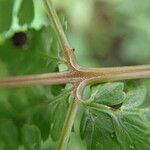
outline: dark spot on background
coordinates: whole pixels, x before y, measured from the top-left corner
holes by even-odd
[[[28,38],[27,33],[23,32],[18,32],[14,34],[11,39],[14,46],[19,47],[17,48],[22,48],[23,47],[27,44],[28,40]]]

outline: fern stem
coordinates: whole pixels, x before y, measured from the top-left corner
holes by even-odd
[[[74,83],[84,83],[82,86],[82,88],[88,84],[90,83],[94,84],[95,83],[100,83],[113,81],[117,81],[124,80],[133,79],[150,78],[150,67],[149,65],[147,66],[137,66],[123,67],[103,68],[93,68],[95,69],[82,68],[65,72],[51,73],[34,75],[24,76],[15,77],[11,77],[3,79],[0,79],[0,87],[16,87],[34,85],[48,85],[55,84]],[[77,96],[80,91],[78,89],[77,94]]]
[[[59,142],[58,147],[57,149],[60,150],[66,150],[68,142],[72,128],[76,115],[78,108],[78,100],[75,99],[74,98],[69,106],[68,112],[66,118],[63,128],[60,138]]]
[[[140,66],[136,66],[120,67],[116,67],[100,68],[101,69],[96,68],[90,69],[86,68],[81,69],[84,74],[87,74],[88,77],[86,78],[89,78],[87,82],[92,83],[98,83],[114,81],[126,80],[133,79],[150,78],[150,65],[142,65]]]
[[[19,87],[33,85],[46,85],[57,84],[70,83],[74,80],[69,72],[63,72],[61,73],[52,73],[42,74],[34,75],[22,76],[14,77],[10,77],[3,79],[0,80],[0,85],[1,89],[3,87],[8,88],[15,87]]]
[[[72,49],[65,34],[61,24],[58,17],[54,7],[53,6],[51,0],[43,0],[44,3],[49,17],[52,22],[53,25],[58,38],[60,44],[62,49],[63,49],[64,53],[64,56],[70,68],[71,69],[75,68],[76,64],[77,66],[75,59],[74,54],[73,50],[74,52],[73,47]]]

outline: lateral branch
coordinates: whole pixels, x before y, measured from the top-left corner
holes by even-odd
[[[100,83],[114,81],[126,80],[133,79],[150,78],[150,65],[146,65],[148,66],[135,66],[123,67],[103,68],[97,68],[92,69],[84,68],[75,68],[75,70],[68,71],[64,72],[53,73],[41,74],[25,76],[11,77],[5,78],[0,80],[0,85],[1,89],[3,87],[7,88],[12,87],[10,88],[23,86],[38,85],[48,85],[57,84],[74,83],[72,84],[78,83],[85,82],[85,85],[92,83]]]

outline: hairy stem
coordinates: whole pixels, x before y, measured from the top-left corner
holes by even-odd
[[[137,66],[121,67],[117,67],[103,68],[97,69],[99,68],[95,69],[97,68],[91,69],[84,69],[84,68],[82,69],[85,74],[87,73],[89,77],[89,82],[96,83],[106,82],[115,81],[124,80],[133,79],[150,78],[150,65],[144,65],[146,66],[142,65],[144,66]]]
[[[79,102],[76,95],[76,92],[78,85],[74,85],[73,96],[72,100],[69,106],[68,112],[65,120],[62,132],[60,138],[58,146],[58,150],[64,150],[68,147],[67,146],[71,132],[72,128],[77,112],[79,106]]]
[[[0,87],[4,87],[6,88],[13,87],[17,87],[33,85],[43,85],[60,84],[73,82],[71,81],[74,80],[69,72],[63,72],[61,73],[51,73],[35,75],[23,76],[14,77],[10,77],[5,79],[1,79],[0,82]]]
[[[75,67],[77,65],[75,59],[73,50],[70,45],[64,32],[61,24],[58,17],[56,12],[52,4],[51,0],[43,0],[44,3],[47,10],[48,16],[49,14],[50,19],[52,22],[56,33],[60,44],[64,52],[64,56],[70,68],[71,69]]]
[[[66,149],[70,135],[72,128],[76,115],[78,108],[78,101],[75,99],[73,99],[69,107],[65,122],[64,123],[63,129],[61,135],[58,146],[58,150],[66,150]]]
[[[76,70],[64,72],[42,74],[36,75],[24,76],[16,77],[12,77],[0,80],[0,87],[17,87],[21,86],[38,85],[47,85],[56,84],[71,83],[84,82],[84,85],[82,86],[86,86],[89,83],[99,83],[113,81],[126,80],[131,79],[150,78],[150,65],[146,65],[148,66],[136,66],[124,67],[104,68],[96,68],[92,69],[84,68],[77,68]],[[79,93],[80,91],[78,90],[77,92]]]

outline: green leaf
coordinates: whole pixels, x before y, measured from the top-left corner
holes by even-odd
[[[22,130],[19,136],[21,136],[21,141],[19,138],[18,144],[23,149],[31,150],[35,149],[39,150],[42,141],[47,141],[51,134],[52,137],[55,141],[59,138],[68,107],[68,99],[70,92],[65,93],[61,91],[66,86],[62,85],[57,85],[53,86],[49,86],[45,87],[41,86],[37,86],[25,88],[14,89],[0,90],[0,119],[4,118],[12,120],[17,126],[18,131]],[[21,4],[20,9],[18,15],[20,25],[27,25],[25,29],[20,28],[18,29],[17,25],[12,29],[10,35],[8,35],[0,46],[0,77],[42,73],[59,71],[58,65],[64,61],[62,58],[60,48],[58,44],[57,38],[54,32],[52,27],[47,25],[46,26],[34,29],[34,26],[30,27],[34,17],[34,10],[33,1],[27,0],[23,0]],[[0,150],[1,148],[1,142],[3,146],[5,143],[0,138]],[[23,41],[25,36],[26,40],[21,44],[17,44]],[[18,36],[20,32],[23,36]],[[16,26],[17,30],[13,30]],[[17,38],[14,38],[16,36],[17,34]],[[19,41],[14,41],[16,39]],[[0,130],[1,132],[1,125]],[[64,19],[61,20],[64,21]],[[62,114],[62,116],[59,115]],[[18,148],[15,149],[18,150]]]
[[[12,121],[4,119],[0,119],[0,150],[18,150],[19,143],[18,138],[18,132],[16,127]]]
[[[49,103],[44,103],[42,104],[41,104],[34,108],[32,108],[32,109],[29,113],[31,114],[28,114],[27,119],[28,119],[30,123],[35,125],[40,129],[41,135],[44,141],[45,140],[48,138],[48,137],[50,133],[51,121],[51,109],[48,104]]]
[[[126,95],[126,99],[124,103],[125,104],[123,104],[126,109],[130,109],[131,108],[141,106],[139,105],[143,104],[144,101],[146,97],[146,91],[147,93],[146,88],[146,87],[142,85],[138,82],[130,81],[131,82],[127,82],[127,88],[128,90]]]
[[[114,136],[114,131],[113,124],[111,118],[108,114],[106,114],[96,111],[92,109],[86,111],[82,118],[82,124],[80,124],[80,131],[82,139],[86,139],[87,146],[87,150],[99,150],[110,149],[110,146],[112,150],[119,150],[118,147],[119,149],[118,143],[115,137]]]
[[[22,112],[24,117],[24,121],[27,123],[37,125],[35,126],[39,128],[43,141],[47,140],[50,134],[55,141],[58,140],[59,137],[63,126],[63,122],[64,122],[68,106],[68,96],[70,95],[70,91],[66,90],[62,92],[60,92],[57,96],[53,95],[53,97],[51,94],[51,98],[48,99],[50,100],[45,100],[46,96],[44,99],[44,93],[46,94],[46,90],[43,89],[43,92],[37,97],[34,96],[37,94],[32,91],[31,93],[31,97],[29,93],[27,94],[28,96],[28,100],[30,97],[30,100],[29,100],[31,104],[23,111]],[[37,90],[34,91],[40,93],[40,89],[39,91]],[[57,91],[59,87],[57,85]],[[30,88],[30,90],[28,89],[30,92],[31,90]],[[49,90],[47,91],[48,93],[49,91]],[[21,121],[20,119],[19,123]],[[22,115],[21,117],[23,118]],[[50,89],[49,87],[48,89]],[[42,95],[43,93],[43,97]],[[41,98],[38,98],[39,97]],[[34,100],[36,101],[33,101]]]
[[[27,150],[40,150],[41,148],[41,137],[39,129],[35,126],[33,125],[29,125],[27,124],[23,126],[22,131],[22,140],[23,144],[26,149]]]
[[[137,150],[145,150],[150,149],[150,139],[149,141],[150,133],[150,127],[148,121],[145,119],[144,114],[140,115],[138,114],[142,112],[135,113],[134,111],[129,112],[123,111],[125,112],[113,112],[109,110],[105,114],[102,110],[98,108],[90,108],[90,110],[86,111],[86,115],[83,116],[82,119],[80,127],[80,132],[82,139],[86,139],[87,147],[88,150],[92,150],[93,149],[98,150],[109,149],[111,146],[111,149],[118,150],[128,150],[132,149]]]
[[[54,46],[53,43],[54,43],[56,39],[55,38],[52,42],[51,28],[47,27],[43,27],[43,28],[39,30],[29,29],[25,32],[23,33],[27,36],[27,40],[25,44],[21,46],[18,46],[14,43],[12,38],[5,41],[3,45],[0,45],[0,58],[1,62],[5,64],[7,68],[9,76],[10,75],[20,75],[27,74],[40,73],[44,73],[52,71],[57,71],[58,69],[58,64],[59,60],[58,56],[59,51],[55,52],[55,55],[53,55],[53,51],[54,49],[56,50],[57,49],[57,45]],[[22,38],[18,37],[18,41],[22,40]],[[54,61],[53,61],[55,57],[55,59],[56,60],[57,57],[57,61]],[[53,45],[53,48],[51,48],[51,45]],[[52,61],[53,62],[54,63],[48,63]]]
[[[112,109],[111,107],[107,106],[104,104],[100,104],[99,101],[93,101],[86,103],[88,107],[85,107],[85,111],[82,117],[82,119],[80,125],[80,132],[81,138],[86,140],[87,145],[87,149],[90,150],[94,149],[95,150],[111,149],[118,150],[145,150],[150,149],[150,121],[149,108],[140,108],[140,107],[143,102],[144,101],[146,92],[144,87],[142,85],[138,85],[137,82],[130,82],[132,81],[128,82],[126,87],[127,95],[126,99],[123,102],[122,106],[118,109]]]
[[[89,119],[88,115],[85,113],[83,113],[80,124],[80,134],[82,141],[84,139],[87,133],[86,128],[87,130],[87,126]]]
[[[137,150],[145,150],[150,149],[150,139],[149,141],[150,133],[150,127],[147,121],[147,120],[144,119],[144,115],[140,111],[140,109],[138,113],[132,112],[127,112],[119,113],[114,116],[113,114],[112,118],[113,122],[117,139],[122,150],[132,149]]]
[[[55,141],[59,139],[63,126],[67,112],[68,106],[68,99],[70,94],[67,91],[66,95],[65,93],[61,95],[60,94],[60,98],[59,96],[57,100],[59,102],[54,104],[56,105],[53,105],[54,109],[52,115],[53,124],[51,130],[51,135],[53,140]],[[56,102],[56,99],[55,100]]]
[[[123,90],[124,88],[124,84],[120,82],[115,82],[117,83],[108,83],[102,84],[95,86],[92,87],[92,91],[91,98],[95,102],[107,105],[115,105],[119,104],[123,102],[125,98],[125,94]]]
[[[6,31],[7,29],[8,31],[10,27],[12,22],[12,17],[13,5],[14,1],[12,0],[0,0],[0,33]]]
[[[7,66],[6,67],[5,63],[3,63],[0,59],[0,75],[1,77],[5,77],[8,73]]]
[[[19,22],[21,25],[25,24],[29,24],[33,21],[34,15],[34,5],[33,0],[23,0],[20,7],[20,11],[18,12],[18,16]]]

